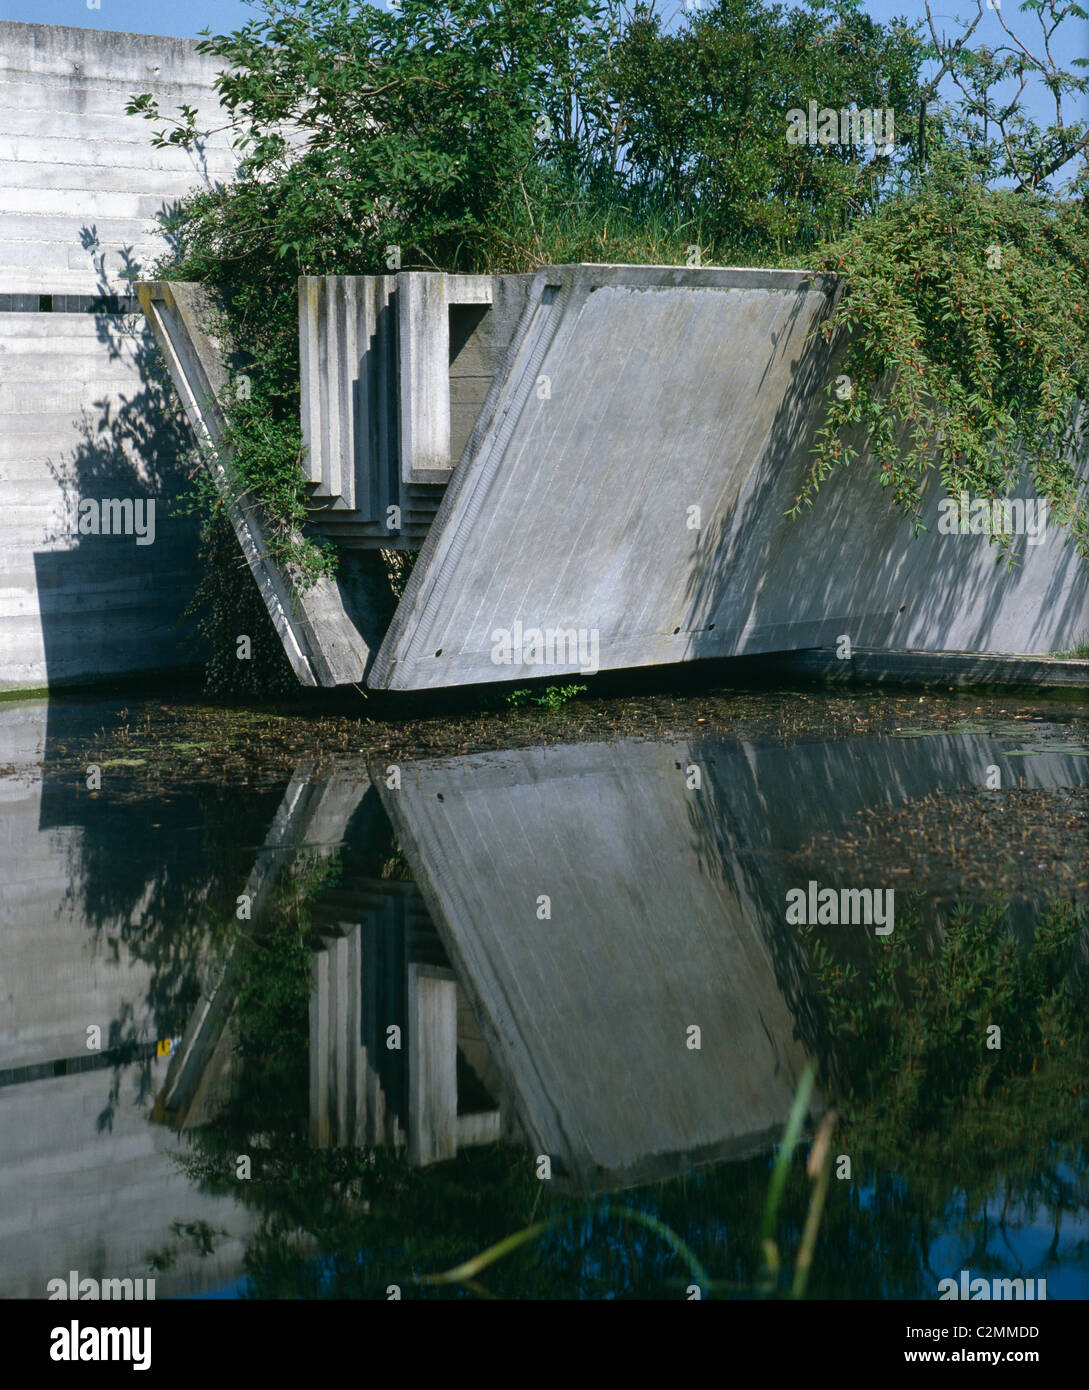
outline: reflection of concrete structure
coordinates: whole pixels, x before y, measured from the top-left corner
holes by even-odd
[[[797,1036],[823,1048],[799,964],[797,929],[785,925],[785,892],[797,879],[781,858],[818,832],[839,830],[858,810],[926,795],[938,787],[979,787],[990,764],[999,766],[1006,786],[1063,787],[1084,782],[1086,760],[1060,752],[1015,760],[993,737],[949,735],[919,741],[875,740],[781,748],[699,741],[574,745],[429,761],[402,766],[399,788],[376,782],[451,960],[476,1012],[513,1109],[538,1150],[584,1186],[633,1182],[681,1170],[692,1161],[741,1155],[775,1139],[789,1111],[803,1055]],[[854,942],[862,955],[883,945],[864,928]],[[688,1046],[692,1024],[700,1028],[698,1051]]]
[[[453,1156],[459,1148],[492,1141],[503,1136],[501,1113],[483,1084],[488,1068],[473,1017],[432,927],[418,890],[410,883],[377,880],[360,883],[351,891],[359,903],[350,913],[362,919],[327,937],[313,959],[310,1022],[310,1094],[311,1140],[316,1144],[404,1147],[411,1163],[424,1164]]]
[[[1078,758],[1061,752],[1015,761],[993,737],[951,734],[916,742],[892,739],[782,747],[695,741],[572,745],[403,764],[398,788],[347,769],[320,781],[299,769],[254,874],[259,879],[274,862],[287,874],[299,853],[373,842],[379,793],[417,882],[346,875],[309,904],[320,935],[311,962],[309,1107],[314,1145],[394,1146],[419,1165],[452,1156],[463,1145],[519,1135],[552,1160],[556,1177],[584,1188],[612,1187],[668,1176],[696,1163],[742,1156],[775,1141],[788,1115],[806,1049],[824,1046],[798,957],[798,931],[785,924],[785,894],[798,874],[782,859],[818,832],[837,830],[858,811],[925,795],[937,787],[979,786],[988,765],[999,765],[1006,785],[1069,787],[1085,775]],[[224,1044],[199,1009],[171,1074],[176,1094],[206,1084]],[[857,960],[884,947],[871,931],[851,940]],[[198,1123],[209,1111],[198,1106],[185,1122]]]
[[[473,1006],[520,1120],[537,1152],[550,1155],[555,1173],[584,1187],[615,1186],[666,1176],[699,1161],[739,1157],[775,1141],[790,1109],[804,1058],[764,940],[764,922],[747,916],[729,873],[713,874],[700,861],[683,770],[693,757],[688,744],[648,743],[622,746],[582,745],[422,763],[403,769],[402,787],[382,797]]]
[[[156,1275],[158,1297],[220,1284],[240,1271],[247,1218],[227,1199],[208,1196],[187,1180],[175,1160],[178,1140],[150,1121],[151,1097],[166,1075],[166,1060],[155,1060],[155,1019],[150,999],[154,967],[131,954],[117,930],[93,933],[82,914],[79,875],[81,829],[69,825],[40,829],[42,787],[36,763],[44,747],[46,705],[0,706],[0,767],[21,769],[0,779],[0,1129],[0,1296],[45,1298],[47,1281],[77,1269],[82,1276],[134,1278],[149,1275],[148,1254],[175,1242],[172,1222],[205,1223],[227,1235],[214,1240],[215,1253],[203,1258],[182,1252],[174,1268]],[[88,1027],[101,1027],[103,1052],[88,1051]],[[128,1049],[116,1049],[118,1040],[133,1040]]]
[[[319,892],[307,909],[321,930],[312,958],[309,1044],[311,1141],[317,1146],[387,1146],[406,1149],[411,1162],[423,1164],[454,1155],[458,1147],[491,1142],[504,1132],[499,1110],[488,1089],[494,1082],[487,1052],[415,885],[397,880],[350,876]],[[341,773],[318,780],[303,766],[288,787],[245,890],[256,924],[266,895],[310,857],[327,858],[346,842],[352,819],[360,809],[382,815],[364,774]],[[236,963],[232,953],[215,983],[198,1002],[156,1102],[156,1117],[189,1129],[207,1121],[225,1101],[234,1067],[233,994]]]

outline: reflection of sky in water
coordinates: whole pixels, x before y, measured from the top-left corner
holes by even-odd
[[[435,1182],[449,1153],[471,1156],[498,1135],[554,1155],[559,1182],[614,1194],[591,1198],[580,1217],[541,1238],[536,1258],[562,1266],[581,1247],[579,1286],[599,1298],[626,1293],[631,1282],[609,1264],[622,1247],[636,1263],[662,1264],[662,1242],[640,1227],[618,1234],[608,1203],[657,1212],[660,1194],[685,1181],[700,1214],[677,1233],[709,1260],[736,1247],[735,1215],[717,1215],[716,1171],[746,1175],[756,1202],[766,1187],[769,1147],[782,1131],[805,1056],[819,1042],[804,1014],[808,995],[795,932],[783,925],[784,892],[795,880],[784,858],[820,830],[833,834],[862,810],[972,784],[1006,749],[985,734],[776,747],[681,740],[514,751],[404,766],[402,792],[374,794],[362,767],[268,791],[192,785],[153,802],[91,797],[72,774],[1,777],[0,913],[9,999],[0,1024],[0,1195],[27,1215],[0,1237],[0,1294],[38,1294],[57,1273],[144,1276],[150,1252],[175,1251],[158,1271],[159,1296],[241,1297],[260,1287],[239,1272],[259,1218],[243,1204],[201,1190],[172,1159],[178,1140],[150,1109],[182,1094],[203,1123],[222,1113],[231,1048],[199,1024],[224,959],[208,933],[213,920],[229,920],[243,887],[268,912],[270,886],[308,845],[319,861],[337,853],[340,879],[315,893],[311,967],[309,1078],[290,1098],[318,1144],[359,1143],[363,1113],[377,1142],[408,1143],[410,1185]],[[928,1257],[935,1276],[1046,1277],[1049,1298],[1089,1298],[1085,1177],[1041,1136],[1034,1161],[1053,1170],[1067,1192],[1058,1243],[1047,1207],[1012,1204],[1000,1229],[1006,1175],[998,1168],[984,1209],[931,1216]],[[431,1017],[435,1035],[411,1065],[440,1078],[415,1110],[412,1076],[393,1053],[367,1071],[388,1109],[380,1121],[355,1054],[386,989],[417,991],[403,1019]],[[41,746],[90,736],[110,712],[102,706],[53,707],[32,706],[0,706],[0,768],[35,763]],[[889,1187],[910,1190],[910,1175],[886,1175],[883,1187],[856,1173],[849,1204],[830,1194],[825,1231],[836,1242],[865,1217],[884,1244],[895,1236]],[[193,1031],[193,1050],[168,1068],[163,1060],[80,1071],[87,1024],[100,1021],[110,1047]],[[1045,752],[1016,766],[1031,787],[1083,786],[1087,760]],[[197,1255],[172,1223],[215,1228],[215,1255]],[[310,1254],[302,1263],[333,1291],[337,1261]],[[554,914],[546,925],[523,907],[550,890]],[[864,968],[879,943],[861,931],[850,948]],[[931,1277],[916,1261],[917,1288],[889,1291],[930,1298]],[[662,1296],[684,1296],[679,1265],[661,1283]],[[390,1250],[354,1248],[360,1265],[390,1261]],[[700,1054],[684,1051],[687,1023],[704,1028]],[[684,771],[696,762],[704,773],[699,797],[686,788]],[[881,1296],[883,1268],[873,1267],[866,1296]],[[982,1247],[972,1244],[983,1210],[991,1228]],[[448,1114],[450,1149],[434,1115]],[[375,984],[377,951],[389,979]],[[401,877],[378,877],[393,859]]]

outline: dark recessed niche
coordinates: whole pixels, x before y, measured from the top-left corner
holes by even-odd
[[[32,312],[37,313],[84,313],[106,315],[130,314],[139,312],[139,300],[134,296],[75,295],[33,292],[29,293],[0,293],[0,313]]]
[[[492,306],[485,304],[449,304],[448,309],[449,332],[450,450],[450,463],[455,464],[461,457],[502,356],[502,345],[495,340],[491,318]]]

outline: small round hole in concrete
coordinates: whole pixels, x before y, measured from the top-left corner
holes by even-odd
[[[440,657],[442,654],[442,650],[444,649],[439,648],[435,653],[435,657]]]
[[[677,635],[681,631],[680,627],[676,627],[673,631],[673,635]]]
[[[444,794],[440,793],[439,793],[437,795],[437,799],[441,801],[445,801]]]

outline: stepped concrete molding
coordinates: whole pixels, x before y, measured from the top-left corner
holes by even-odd
[[[403,276],[397,310],[400,369],[401,475],[403,483],[447,483],[473,433],[481,409],[515,333],[534,277],[530,274],[477,276],[436,273],[411,273]]]
[[[405,273],[397,276],[301,277],[299,283],[301,424],[316,527],[327,537],[346,547],[418,550],[425,539],[453,468],[468,442],[482,404],[513,336],[533,277]]]
[[[308,903],[308,915],[321,934],[312,955],[309,1030],[309,1139],[315,1147],[355,1146],[400,1148],[418,1167],[453,1156],[461,1148],[495,1141],[510,1131],[488,1090],[492,1070],[474,1018],[435,932],[418,889],[411,882],[344,875]],[[383,814],[365,771],[344,769],[330,777],[316,777],[312,765],[299,766],[281,802],[245,889],[256,925],[269,891],[314,858],[328,859],[348,840],[352,823],[363,840]],[[186,1130],[210,1122],[227,1101],[234,1064],[233,1018],[238,960],[232,944],[214,981],[199,999],[156,1099],[154,1119]],[[387,1047],[389,1025],[400,1027],[404,1047]]]

